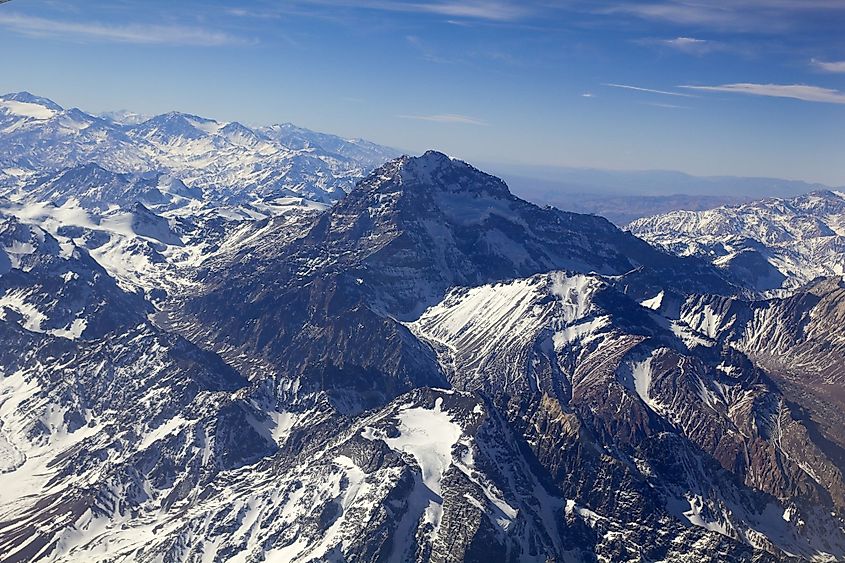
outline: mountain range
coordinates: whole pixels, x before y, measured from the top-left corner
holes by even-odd
[[[434,150],[417,157],[393,155],[389,149],[283,126],[251,129],[175,113],[152,118],[96,117],[29,95],[10,95],[0,101],[0,153],[4,174],[0,213],[0,561],[279,561],[287,562],[488,561],[833,561],[845,559],[845,394],[845,284],[839,271],[822,269],[831,255],[806,255],[801,278],[777,260],[802,239],[838,236],[841,195],[830,192],[714,210],[715,220],[657,218],[620,229],[604,218],[542,207],[516,197],[502,180]],[[752,239],[757,258],[744,259]],[[708,249],[722,240],[724,255]]]
[[[115,115],[96,116],[75,108],[65,109],[49,100],[23,92],[0,96],[0,190],[10,190],[25,182],[79,166],[98,165],[112,172],[123,174],[164,173],[177,177],[214,200],[243,202],[253,198],[269,199],[292,195],[322,202],[335,201],[368,171],[388,159],[400,155],[397,151],[358,139],[343,139],[310,131],[288,124],[251,128],[236,122],[225,123],[189,114],[173,112],[144,119],[128,119]]]
[[[638,236],[679,255],[696,255],[708,260],[761,292],[768,292],[799,287],[821,277],[842,276],[845,270],[845,192],[825,190],[786,199],[771,198],[734,206],[725,206],[703,211],[677,211],[636,220],[626,227]]]
[[[655,170],[608,170],[585,168],[513,165],[490,163],[485,166],[506,180],[515,194],[536,203],[551,205],[568,211],[602,215],[621,227],[639,218],[681,210],[701,211],[724,205],[737,205],[768,197],[791,198],[808,192],[834,189],[823,184],[763,177],[717,176],[694,176],[677,171]]]

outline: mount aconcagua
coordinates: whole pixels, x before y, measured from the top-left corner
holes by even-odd
[[[177,114],[120,123],[19,93],[0,101],[0,157],[5,198],[0,203],[0,561],[574,561],[829,561],[845,559],[845,438],[841,387],[845,362],[845,285],[832,276],[765,299],[757,281],[697,253],[679,258],[599,218],[535,206],[512,195],[502,181],[438,152],[395,158],[391,150],[284,126],[255,129]]]

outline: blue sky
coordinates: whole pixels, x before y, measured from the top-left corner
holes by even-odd
[[[12,0],[0,5],[0,91],[27,90],[88,111],[127,109],[147,113],[181,110],[216,118],[258,124],[288,121],[313,129],[369,139],[413,152],[433,147],[477,163],[533,164],[626,169],[674,169],[702,175],[761,175],[845,184],[845,0],[609,0],[600,2],[531,0],[293,0],[284,2]]]

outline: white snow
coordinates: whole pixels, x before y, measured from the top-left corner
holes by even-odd
[[[181,431],[189,422],[180,415],[177,415],[146,434],[141,441],[138,447],[138,451],[146,449],[154,443],[168,436]]]
[[[565,312],[565,321],[570,322],[582,318],[588,314],[592,307],[591,296],[599,283],[596,278],[583,275],[566,275],[561,272],[551,273],[552,279],[551,293],[560,299]]]
[[[14,470],[25,462],[25,456],[9,441],[0,425],[0,473],[6,473]]]
[[[269,412],[273,424],[271,434],[274,441],[280,446],[284,444],[293,428],[302,416],[296,413],[274,410]]]
[[[25,461],[12,471],[0,472],[0,508],[9,509],[16,503],[23,502],[28,495],[45,494],[50,490],[60,489],[69,485],[69,481],[48,484],[56,469],[49,463],[63,452],[86,438],[97,434],[102,428],[96,424],[88,424],[70,433],[64,421],[65,410],[50,401],[49,397],[39,397],[39,385],[22,371],[0,378],[0,420],[4,433],[6,457],[8,461],[11,447],[18,451],[10,454],[14,457],[21,455]],[[48,431],[45,441],[34,442],[27,434],[28,423],[35,415]],[[89,473],[70,480],[81,480],[92,478]]]
[[[665,294],[665,292],[661,290],[658,294],[651,298],[640,302],[641,306],[654,310],[659,310],[663,301]]]
[[[495,371],[496,380],[514,381],[525,376],[531,369],[512,359],[546,330],[550,331],[549,348],[558,351],[575,342],[586,343],[611,324],[608,316],[599,314],[592,302],[593,294],[603,286],[598,277],[558,272],[553,272],[522,279],[470,288],[455,288],[439,303],[424,311],[418,320],[407,324],[411,331],[434,343],[443,367],[448,370],[460,370],[461,379],[481,385],[488,376],[487,370]],[[534,377],[531,382],[539,389],[540,382]]]
[[[818,277],[836,275],[845,270],[845,202],[839,192],[822,191],[802,195],[789,199],[771,198],[736,206],[726,206],[704,211],[678,211],[636,220],[627,227],[636,235],[679,255],[696,255],[711,261],[715,266],[728,267],[737,259],[739,272],[743,270],[743,258],[749,250],[759,252],[759,260],[766,261],[773,267],[771,272],[749,272],[759,290],[767,294],[778,289],[793,289]],[[755,240],[759,244],[747,244],[748,240]]]
[[[652,396],[651,391],[653,376],[652,362],[657,355],[661,353],[660,349],[652,351],[647,357],[641,357],[632,359],[621,365],[618,372],[621,377],[621,381],[631,390],[650,408],[654,411],[659,414],[665,413],[667,409],[658,401]]]
[[[4,295],[0,296],[0,318],[6,318],[3,309],[7,308],[17,312],[21,315],[23,323],[23,328],[32,332],[43,332],[41,325],[46,319],[46,315],[35,306],[27,301],[28,294],[22,289],[8,290]]]
[[[68,327],[61,329],[56,329],[49,331],[53,335],[72,340],[79,339],[87,326],[87,320],[83,318],[76,318]]]
[[[674,335],[680,340],[690,349],[699,346],[711,347],[715,345],[715,341],[692,329],[682,321],[672,321],[669,326]]]
[[[442,398],[437,398],[433,410],[418,407],[404,408],[399,411],[397,428],[400,433],[398,437],[392,438],[385,436],[371,428],[365,428],[361,436],[370,439],[381,439],[393,450],[410,454],[416,461],[420,469],[423,485],[436,496],[429,498],[422,497],[417,499],[425,502],[423,518],[437,529],[442,516],[441,483],[444,474],[452,463],[452,449],[462,435],[461,427],[453,421],[452,416],[447,412],[442,410]]]
[[[423,481],[429,489],[439,495],[441,492],[440,481],[451,463],[451,450],[463,433],[460,426],[453,421],[451,415],[441,409],[442,398],[438,398],[433,410],[415,407],[400,411],[398,428],[400,436],[393,438],[381,438],[394,450],[409,453],[415,458],[420,468]]]
[[[653,356],[641,362],[635,363],[632,369],[632,376],[636,392],[641,399],[654,410],[659,412],[660,408],[658,403],[650,398],[649,392],[651,387],[652,373],[651,364]]]
[[[49,108],[42,105],[28,102],[23,102],[12,100],[4,100],[0,99],[0,108],[4,109],[9,113],[18,116],[42,120],[46,120],[55,116],[57,112]]]
[[[555,350],[559,351],[568,345],[580,341],[589,341],[590,337],[602,329],[612,326],[612,318],[608,315],[603,315],[581,323],[571,325],[555,332],[552,338],[554,344]]]
[[[728,520],[723,521],[717,520],[708,520],[706,515],[705,500],[699,495],[687,492],[683,495],[680,495],[676,498],[671,498],[667,499],[667,509],[674,515],[685,518],[690,524],[699,527],[727,536],[732,537],[731,528]]]

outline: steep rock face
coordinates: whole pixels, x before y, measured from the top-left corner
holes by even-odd
[[[502,181],[434,151],[417,158],[406,157],[392,161],[369,176],[340,204],[318,222],[309,234],[299,242],[302,247],[315,247],[325,254],[321,258],[345,267],[355,267],[371,286],[376,299],[388,313],[412,319],[441,296],[450,286],[473,285],[560,268],[636,278],[639,267],[650,273],[660,272],[668,286],[681,277],[691,287],[703,282],[728,292],[726,282],[694,260],[680,262],[627,235],[602,218],[563,212],[550,208],[541,208],[513,196]],[[378,272],[380,279],[368,279],[366,268]]]
[[[238,395],[248,382],[215,356],[203,351],[179,337],[162,332],[146,320],[151,307],[139,294],[125,293],[84,250],[60,242],[44,231],[5,216],[0,224],[0,247],[9,267],[0,273],[0,460],[0,518],[5,523],[0,534],[0,552],[4,561],[25,561],[58,556],[70,538],[84,534],[94,520],[130,518],[140,510],[156,510],[191,497],[218,472],[255,462],[278,448],[269,436],[267,416]]]
[[[654,531],[677,519],[780,554],[842,554],[844,539],[837,514],[842,480],[835,468],[838,460],[829,453],[770,378],[743,355],[730,349],[720,350],[685,323],[661,317],[621,295],[600,278],[559,272],[497,284],[456,290],[408,326],[435,347],[451,383],[459,389],[484,391],[506,412],[562,493],[598,514],[614,514],[617,525],[645,524]],[[625,536],[631,545],[653,545],[661,542],[632,535]]]
[[[840,389],[845,361],[845,337],[842,330],[845,293],[841,281],[831,278],[806,287],[789,297],[757,302],[702,296],[689,299],[682,309],[682,321],[692,327],[709,334],[722,344],[742,351],[767,370],[786,394],[792,413],[791,417],[773,416],[771,432],[780,439],[788,455],[826,488],[836,505],[843,506],[843,467],[845,444],[843,410],[845,403]],[[796,433],[795,421],[801,422],[806,429]]]
[[[819,191],[789,199],[767,199],[736,206],[727,206],[705,211],[678,211],[634,221],[627,227],[636,235],[681,255],[696,255],[708,258],[752,287],[764,292],[781,288],[794,289],[819,277],[845,274],[845,262],[842,257],[845,250],[845,198],[839,191]]]

